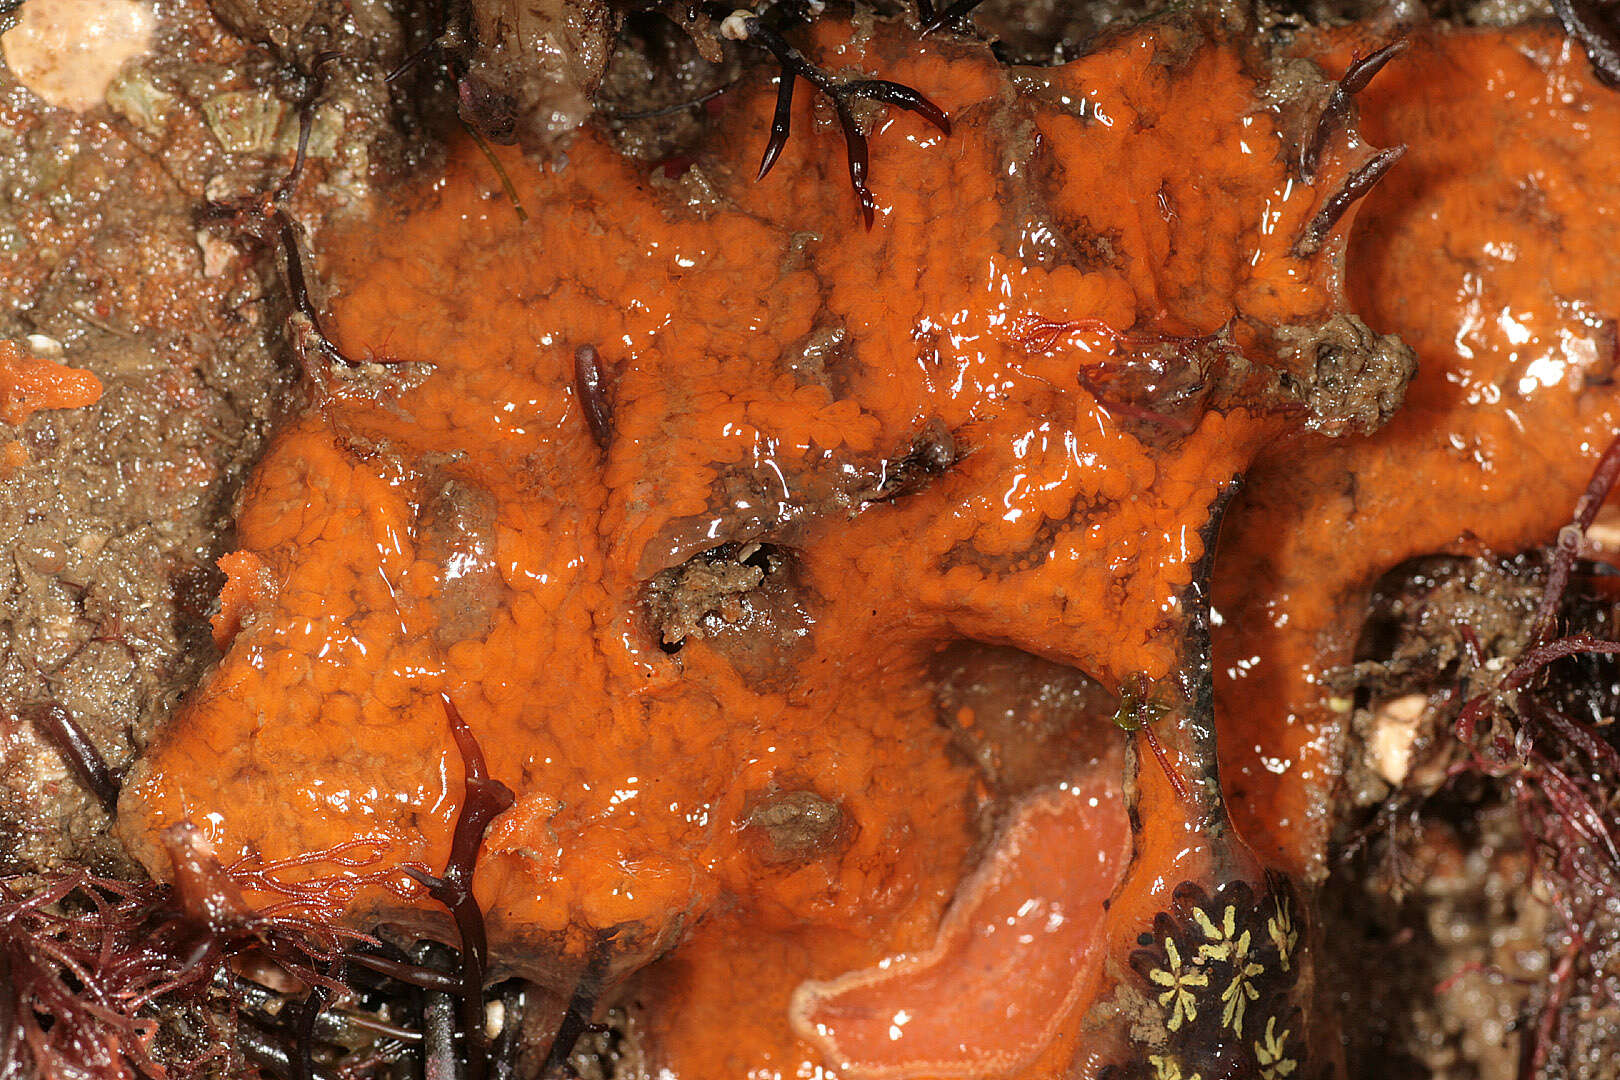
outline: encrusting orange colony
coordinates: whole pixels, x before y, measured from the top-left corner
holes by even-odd
[[[102,385],[94,374],[28,355],[16,342],[0,341],[0,420],[15,427],[24,424],[34,412],[47,409],[79,408],[94,404],[101,397]]]
[[[863,229],[836,153],[801,98],[794,139],[766,183],[746,175],[775,98],[767,84],[732,93],[717,144],[683,174],[646,170],[588,132],[550,169],[502,156],[529,219],[521,222],[477,149],[457,146],[445,173],[322,247],[339,347],[386,369],[312,365],[308,406],[278,434],[246,495],[217,631],[226,655],[125,785],[120,828],[154,873],[165,873],[162,831],[189,819],[226,860],[257,867],[255,900],[455,939],[444,914],[402,870],[443,867],[463,781],[442,698],[451,698],[518,801],[488,830],[475,877],[498,970],[522,972],[565,996],[588,964],[637,1002],[657,1074],[685,1078],[1058,1076],[1200,1065],[1182,1034],[1203,1023],[1258,1076],[1306,1061],[1309,994],[1246,987],[1234,921],[1254,909],[1271,964],[1303,981],[1298,914],[1264,867],[1305,881],[1320,855],[1336,728],[1313,677],[1354,639],[1358,592],[1405,555],[1470,542],[1509,547],[1546,540],[1614,427],[1614,223],[1620,107],[1558,35],[1536,31],[1426,34],[1360,97],[1361,122],[1331,129],[1317,169],[1299,162],[1337,74],[1388,39],[1318,40],[1319,63],[1268,61],[1205,27],[1170,23],[1130,33],[1069,66],[1008,74],[981,48],[824,27],[817,57],[920,87],[951,115],[949,138],[904,112],[870,116],[877,225]],[[1164,716],[1121,735],[1105,710],[1063,784],[996,796],[936,718],[930,665],[961,639],[1011,646],[1073,667]],[[1235,479],[1246,476],[1215,560],[1217,716],[1235,836],[1206,826],[1222,799],[1182,674],[1198,656],[1212,521]],[[1156,1046],[1087,1016],[1155,932],[1142,1000],[1167,1010]],[[1176,910],[1237,965],[1230,993],[1201,1004],[1156,911]],[[1370,199],[1340,215],[1334,199],[1382,146],[1411,148]],[[604,400],[582,401],[581,365],[599,365]]]

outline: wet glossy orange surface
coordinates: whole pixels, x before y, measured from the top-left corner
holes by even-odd
[[[1510,553],[1550,541],[1569,516],[1596,458],[1620,425],[1620,389],[1614,384],[1620,284],[1620,97],[1594,82],[1582,51],[1553,29],[1424,34],[1361,95],[1361,129],[1376,145],[1408,144],[1410,152],[1367,201],[1347,257],[1352,306],[1378,330],[1397,333],[1417,350],[1420,369],[1399,415],[1371,439],[1285,445],[1259,462],[1232,513],[1216,571],[1216,603],[1227,625],[1216,637],[1226,781],[1240,825],[1265,854],[1306,865],[1321,849],[1339,731],[1321,675],[1350,658],[1369,585],[1408,556],[1445,551]],[[1326,44],[1342,67],[1351,49],[1377,45],[1348,34]]]
[[[1123,839],[1085,800],[1036,793],[987,853],[974,847],[984,788],[936,721],[927,672],[937,650],[962,637],[1013,646],[1078,666],[1109,687],[1166,679],[1182,659],[1183,600],[1217,492],[1300,417],[1263,384],[1216,408],[1154,414],[1155,396],[1114,397],[1163,343],[1218,333],[1261,374],[1286,366],[1268,331],[1344,312],[1332,245],[1305,255],[1295,240],[1365,149],[1334,146],[1315,186],[1294,176],[1295,157],[1240,50],[1170,29],[1145,31],[1017,87],[978,51],[829,33],[820,57],[923,87],[954,119],[948,140],[908,114],[879,119],[872,146],[879,225],[862,230],[831,131],[818,131],[802,94],[795,137],[767,183],[748,181],[770,110],[769,85],[733,96],[720,145],[680,180],[649,173],[585,134],[553,171],[505,159],[530,218],[520,224],[483,158],[460,147],[443,178],[324,248],[339,341],[348,354],[406,362],[383,375],[332,370],[268,452],[245,502],[220,624],[226,659],[144,759],[121,805],[126,838],[159,873],[158,831],[189,818],[225,853],[268,860],[305,904],[364,925],[380,917],[450,934],[443,916],[398,870],[442,867],[463,786],[440,695],[451,695],[518,803],[491,827],[476,876],[498,962],[566,991],[593,948],[609,950],[612,978],[638,977],[656,1064],[683,1078],[825,1077],[828,1046],[873,1077],[975,1076],[989,1061],[1048,1077],[1076,1047],[1080,1024],[997,1022],[1012,999],[949,1003],[984,1039],[878,1055],[866,1000],[847,1040],[800,995],[800,1037],[789,1022],[795,989],[910,952],[932,964],[893,998],[908,1011],[959,985],[947,965],[987,960],[952,937],[960,920],[1008,901],[1009,837],[1097,835],[1093,858]],[[1496,544],[1534,541],[1558,521],[1610,416],[1607,396],[1572,392],[1568,372],[1613,363],[1592,320],[1619,306],[1579,282],[1613,282],[1610,248],[1578,237],[1618,174],[1582,139],[1523,126],[1521,159],[1493,147],[1547,85],[1549,65],[1595,125],[1620,125],[1620,108],[1590,105],[1578,58],[1523,59],[1525,37],[1427,41],[1369,95],[1371,143],[1413,142],[1351,258],[1353,295],[1379,327],[1409,334],[1427,366],[1410,412],[1360,446],[1284,444],[1250,479],[1220,566],[1223,749],[1240,821],[1270,862],[1308,869],[1322,833],[1311,813],[1330,785],[1331,716],[1310,712],[1321,633],[1344,635],[1353,591],[1404,552],[1441,547],[1490,516]],[[781,646],[761,655],[696,635],[666,655],[647,609],[646,582],[716,546],[760,542],[787,554],[792,611],[776,612]],[[1149,758],[1135,866],[1108,942],[1131,940],[1174,881],[1208,869],[1186,809]],[[1097,966],[1068,938],[1031,982],[1041,1008],[1080,1012]],[[600,354],[613,421],[607,447],[593,441],[576,392],[574,356],[586,344]],[[789,852],[761,832],[760,810],[807,798],[838,822]],[[885,481],[933,431],[950,433],[951,466],[893,489]],[[1525,201],[1506,197],[1535,175],[1535,204],[1565,223],[1563,248],[1534,248]],[[1111,862],[1060,899],[1089,911]],[[1036,860],[1031,878],[1062,892],[1064,867]],[[1416,131],[1455,107],[1444,140]],[[1194,768],[1169,731],[1168,766]]]
[[[100,399],[103,385],[94,374],[26,354],[17,342],[0,340],[0,421],[16,426],[24,425],[35,412],[42,410],[76,408],[92,405]]]

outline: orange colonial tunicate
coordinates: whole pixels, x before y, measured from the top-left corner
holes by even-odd
[[[1419,367],[1403,408],[1377,435],[1338,443],[1293,443],[1259,460],[1231,514],[1217,563],[1216,602],[1226,627],[1216,637],[1225,778],[1243,831],[1272,861],[1304,871],[1324,852],[1341,719],[1323,675],[1349,662],[1364,617],[1366,596],[1378,577],[1412,555],[1509,553],[1549,541],[1568,520],[1596,457],[1620,429],[1615,320],[1620,317],[1620,234],[1612,209],[1620,195],[1620,95],[1595,81],[1583,52],[1553,28],[1509,31],[1426,31],[1358,97],[1362,132],[1379,145],[1408,144],[1407,156],[1368,199],[1346,258],[1353,306],[1377,329],[1400,334],[1418,353]],[[1319,44],[1332,71],[1376,45],[1352,29]]]
[[[446,916],[403,872],[442,868],[464,786],[442,699],[451,698],[517,801],[490,827],[475,876],[496,964],[566,992],[587,965],[613,988],[636,976],[646,1042],[665,1076],[724,1078],[822,1075],[826,1027],[846,1057],[870,1030],[820,1019],[851,985],[926,1010],[951,980],[837,980],[906,952],[937,965],[984,960],[960,941],[960,922],[1008,905],[1025,871],[1054,907],[1099,922],[1126,846],[1118,765],[1075,760],[1070,788],[1026,793],[981,858],[976,822],[989,797],[934,715],[929,664],[963,638],[1015,647],[1078,667],[1109,688],[1146,686],[1175,699],[1202,595],[1196,578],[1214,505],[1263,442],[1301,423],[1330,430],[1375,426],[1381,415],[1337,414],[1315,397],[1304,338],[1356,333],[1337,276],[1345,218],[1322,245],[1301,238],[1368,148],[1337,136],[1314,183],[1297,176],[1298,142],[1256,56],[1194,25],[1143,30],[1066,67],[1008,75],[983,48],[826,29],[820,59],[923,87],[953,118],[949,139],[908,114],[877,116],[872,135],[878,226],[862,229],[836,148],[801,95],[794,139],[765,184],[747,175],[775,99],[769,85],[733,92],[717,143],[678,178],[625,159],[590,132],[548,169],[503,156],[527,221],[477,150],[457,145],[444,174],[323,245],[340,347],[387,368],[328,366],[312,352],[308,405],[278,433],[245,494],[222,638],[235,631],[221,664],[161,735],[126,785],[119,820],[131,847],[160,874],[162,829],[189,819],[223,857],[258,867],[252,901],[297,903],[359,926],[383,920],[454,940]],[[1048,1073],[1073,1047],[1101,957],[1068,923],[1028,962],[1052,967],[1017,993],[1036,1014],[998,1028],[995,985],[952,1015],[984,1032],[971,1046],[910,1043],[883,1076],[967,1075],[984,1060]],[[1134,843],[1139,898],[1112,906],[1109,945],[1134,938],[1174,878],[1209,867],[1196,812],[1164,779],[1203,768],[1174,722],[1138,785],[1154,823]],[[1366,333],[1368,377],[1399,397],[1399,348]],[[1089,845],[1076,867],[1011,851],[1028,836]],[[578,394],[593,349],[610,423],[594,434]]]
[[[39,410],[81,408],[99,401],[103,389],[100,380],[92,373],[26,354],[16,341],[0,341],[0,422],[20,426]]]

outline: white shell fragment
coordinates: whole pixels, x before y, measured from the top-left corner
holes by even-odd
[[[0,51],[12,73],[31,91],[52,106],[82,112],[102,102],[112,82],[126,63],[149,50],[155,21],[150,5],[139,0],[30,0],[22,6],[17,24],[0,39]]]
[[[1379,705],[1374,712],[1374,728],[1367,747],[1372,764],[1380,776],[1393,787],[1399,787],[1406,779],[1411,769],[1414,749],[1420,730],[1420,722],[1427,707],[1427,698],[1421,694],[1407,694]]]

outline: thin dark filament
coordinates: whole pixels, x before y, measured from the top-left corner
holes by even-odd
[[[392,84],[414,67],[422,62],[441,46],[439,40],[435,39],[410,54],[397,66],[385,76],[385,83]]]
[[[529,216],[520,199],[515,187],[503,165],[486,139],[475,127],[462,120],[462,126],[473,140],[495,172],[504,191],[520,222],[527,223]]]
[[[587,1031],[601,993],[603,980],[611,953],[609,931],[601,934],[582,973],[538,1075],[540,1080],[548,1080],[560,1074],[583,1034]]]
[[[35,709],[33,718],[36,725],[43,731],[85,788],[93,794],[106,813],[115,814],[122,783],[69,711],[58,703],[52,702]]]
[[[1307,228],[1300,242],[1300,250],[1307,252],[1314,251],[1355,202],[1367,195],[1384,175],[1399,161],[1406,151],[1406,147],[1402,145],[1381,151],[1347,178],[1340,190],[1327,200]]]
[[[310,296],[295,224],[285,212],[278,208],[274,212],[278,225],[278,235],[285,256],[288,286],[296,310],[308,321],[317,349],[327,361],[350,366],[358,366],[331,341],[322,328],[319,312]],[[394,361],[379,360],[380,364]]]
[[[1314,180],[1321,153],[1332,134],[1347,119],[1354,95],[1365,89],[1389,61],[1409,49],[1409,42],[1403,39],[1391,43],[1352,63],[1334,88],[1319,118],[1311,140],[1307,144],[1301,156],[1301,174],[1307,182]]]
[[[702,106],[724,94],[736,84],[733,80],[688,100],[652,109],[619,113],[604,111],[599,114],[606,120],[616,123],[624,123],[659,118]]]
[[[1552,8],[1567,33],[1578,40],[1585,49],[1596,78],[1605,85],[1612,88],[1620,87],[1620,31],[1599,6],[1586,0],[1552,0]]]
[[[285,259],[288,287],[295,308],[308,322],[317,351],[329,362],[355,367],[360,365],[343,354],[324,332],[319,312],[311,296],[295,223],[285,206],[296,189],[306,165],[316,103],[324,89],[326,65],[341,57],[341,53],[326,51],[317,56],[311,72],[313,86],[299,107],[299,134],[293,164],[281,181],[267,194],[226,203],[209,203],[204,216],[209,220],[253,221],[257,229],[272,225]],[[370,357],[370,362],[387,365],[400,362],[386,358]]]
[[[744,21],[745,39],[770,52],[779,61],[781,81],[770,136],[762,158],[759,178],[763,178],[775,163],[787,141],[791,122],[792,79],[803,78],[833,101],[845,140],[851,183],[857,197],[864,223],[869,230],[875,224],[875,201],[867,181],[869,169],[868,141],[849,107],[850,100],[864,98],[894,105],[924,117],[949,136],[951,129],[947,114],[922,94],[906,86],[887,80],[840,80],[808,61],[802,53],[753,15]]]
[[[299,105],[299,133],[293,165],[276,189],[273,196],[275,203],[285,202],[296,189],[305,166],[315,111],[315,105],[324,91],[326,78],[325,69],[328,64],[342,56],[339,52],[328,50],[317,55],[311,69],[312,88]]]
[[[954,23],[974,10],[981,4],[984,0],[957,0],[933,18],[925,21],[921,31],[925,35],[933,32],[943,27]]]

